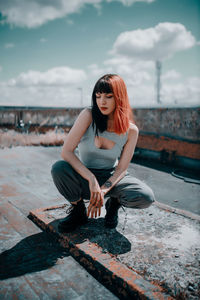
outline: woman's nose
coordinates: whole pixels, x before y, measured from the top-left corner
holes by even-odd
[[[106,103],[106,98],[102,95],[100,99],[101,103]]]

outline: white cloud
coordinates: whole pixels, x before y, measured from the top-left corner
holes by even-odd
[[[127,86],[130,102],[131,106],[151,105],[154,104],[154,83],[155,77],[154,79],[155,68],[154,63],[145,61],[135,61],[129,58],[121,57],[115,57],[105,61],[101,66],[94,64],[89,66],[89,72],[88,77],[94,78],[94,75],[97,79],[101,76],[107,73],[112,73],[119,74],[124,80]]]
[[[161,95],[161,99],[163,104],[169,104],[174,105],[174,104],[191,106],[189,105],[198,105],[199,107],[200,95],[200,77],[190,77],[185,80],[185,81],[177,83],[164,83],[162,86]]]
[[[162,82],[161,93],[161,104],[157,104],[155,84],[155,79],[150,82],[142,82],[137,86],[132,86],[128,85],[128,90],[130,102],[133,107],[175,107],[173,106],[182,107],[199,106],[200,92],[200,78],[196,77],[190,77],[181,82]]]
[[[126,65],[131,63],[132,61],[132,59],[127,57],[119,57],[115,56],[110,59],[108,59],[104,61],[104,65],[110,65],[114,67],[115,66],[121,65],[124,64]]]
[[[115,73],[121,75],[127,86],[131,107],[155,107],[162,106],[160,107],[173,106],[190,106],[199,105],[200,93],[200,78],[194,77],[183,79],[180,73],[175,70],[169,70],[161,76],[161,97],[162,103],[158,105],[156,95],[156,80],[155,63],[151,61],[140,61],[125,57],[113,57],[112,59],[104,61],[104,63],[100,66],[96,64],[90,65],[89,68],[88,77],[97,79],[101,76],[107,73]]]
[[[33,71],[31,70],[25,73],[21,73],[18,77],[11,79],[5,82],[0,82],[1,105],[24,105],[59,106],[80,106],[80,99],[81,97],[79,88],[82,86],[87,77],[85,71],[77,69],[72,69],[68,67],[58,67],[46,71],[46,72]]]
[[[118,69],[122,67],[130,68],[131,73],[135,71],[145,70],[149,70],[151,71],[154,67],[154,62],[150,61],[143,61],[132,59],[128,57],[122,57],[118,56],[104,61],[104,65],[108,65],[114,67],[112,68]]]
[[[180,79],[181,75],[180,73],[175,70],[170,70],[168,71],[162,75],[162,79],[163,81],[166,80],[173,80]]]
[[[76,87],[64,87],[62,86],[58,87],[52,86],[54,87],[45,86],[41,87],[37,86],[28,86],[23,88],[18,86],[11,87],[6,85],[0,85],[0,92],[1,94],[0,105],[12,105],[19,106],[17,105],[26,106],[49,106],[53,107],[58,106],[73,107],[77,107],[81,105],[81,99],[80,90]]]
[[[112,2],[116,1],[120,2],[124,5],[126,6],[130,6],[135,3],[138,2],[142,2],[151,3],[155,1],[156,0],[107,0],[107,2]]]
[[[171,23],[167,22],[165,23],[160,23],[153,28],[143,29],[145,30],[140,29],[129,31],[124,32],[119,35],[116,40],[111,51],[111,54],[124,56],[125,57],[136,58],[146,60],[162,60],[167,58],[171,56],[176,52],[188,49],[192,47],[197,43],[194,37],[182,24],[178,23]]]
[[[104,65],[100,66],[97,64],[92,64],[88,66],[89,76],[99,78],[105,74],[108,73],[112,73],[112,68],[110,67],[105,67]]]
[[[137,86],[141,84],[143,81],[143,83],[151,80],[152,76],[152,71],[153,73],[155,68],[153,62],[145,61],[136,61],[132,59],[124,57],[114,57],[114,58],[104,61],[104,67],[105,65],[104,72],[101,73],[115,73],[120,75],[125,81],[128,86]]]
[[[73,13],[79,12],[83,7],[87,4],[93,5],[100,13],[101,9],[101,4],[104,0],[51,0],[47,1],[39,0],[7,0],[0,2],[0,10],[2,15],[7,18],[3,21],[15,26],[32,28],[40,26],[47,22],[55,19],[64,17]],[[120,1],[124,5],[129,6],[136,2],[145,2],[150,3],[155,0],[111,0],[114,1]],[[110,3],[110,0],[106,1]]]
[[[150,65],[147,64],[145,69],[145,64],[140,63],[141,68],[139,68],[139,64],[131,62],[130,69],[126,64],[121,73],[116,72],[121,65],[98,66],[94,64],[89,67],[86,81],[86,74],[81,72],[84,75],[72,76],[73,80],[60,69],[60,73],[66,75],[65,80],[61,79],[56,70],[61,68],[55,68],[43,73],[32,71],[21,74],[17,77],[6,82],[0,82],[1,105],[19,105],[58,106],[75,107],[80,106],[82,97],[83,96],[84,105],[90,105],[92,89],[96,81],[101,75],[105,74],[108,69],[113,73],[117,73],[122,76],[127,86],[130,102],[132,107],[154,107],[159,106],[164,107],[169,106],[190,106],[199,105],[200,93],[200,77],[191,77],[181,81],[167,81],[162,80],[161,91],[161,99],[162,103],[158,105],[156,101],[156,94],[155,85],[156,81],[154,69],[154,64]],[[171,70],[171,74],[179,74],[175,70]]]
[[[15,45],[12,43],[7,43],[3,46],[7,49],[10,48],[13,48]]]
[[[0,10],[3,16],[6,16],[6,22],[16,26],[32,28],[40,26],[44,24],[49,21],[59,18],[61,18],[67,15],[77,12],[86,4],[95,4],[101,2],[101,0],[66,0],[68,1],[60,0],[52,0],[48,1],[36,0],[7,0],[5,1],[1,1]]]
[[[8,80],[6,84],[10,86],[67,86],[71,85],[78,84],[84,81],[87,77],[84,71],[83,70],[68,68],[70,67],[57,67],[47,70],[46,72],[42,72],[31,70],[25,73],[21,73],[18,77]]]

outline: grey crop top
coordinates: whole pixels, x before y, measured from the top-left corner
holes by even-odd
[[[79,157],[81,161],[87,168],[102,169],[109,169],[117,166],[118,160],[119,156],[120,158],[121,153],[126,142],[127,141],[128,133],[123,134],[119,135],[113,132],[104,131],[103,133],[98,132],[100,137],[104,137],[108,139],[113,141],[115,144],[113,148],[111,149],[101,149],[96,147],[95,142],[95,130],[93,129],[92,122],[81,139],[78,146],[79,153]]]

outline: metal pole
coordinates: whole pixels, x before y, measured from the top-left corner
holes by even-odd
[[[156,76],[157,74],[156,78],[157,80],[156,84],[157,98],[157,103],[160,104],[161,102],[160,96],[161,86],[161,61],[158,61],[157,59],[156,64]]]

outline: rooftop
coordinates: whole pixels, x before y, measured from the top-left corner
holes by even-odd
[[[0,259],[2,268],[0,277],[3,281],[1,285],[0,297],[14,298],[13,296],[36,299],[43,296],[49,299],[116,299],[133,295],[140,298],[142,294],[148,299],[158,299],[162,293],[167,299],[171,296],[177,299],[198,299],[198,289],[199,273],[198,264],[200,257],[199,226],[200,214],[199,197],[200,185],[193,183],[187,182],[180,178],[173,176],[170,168],[163,170],[142,164],[131,163],[129,169],[130,173],[143,180],[154,190],[157,202],[148,209],[142,210],[120,209],[120,222],[116,230],[107,231],[103,227],[102,222],[105,211],[102,212],[102,216],[96,220],[92,220],[84,227],[66,236],[58,236],[57,229],[57,221],[64,216],[67,204],[65,200],[57,191],[52,181],[50,173],[51,165],[60,158],[61,147],[19,147],[0,149],[0,190],[1,204],[0,213],[1,231],[1,252]],[[31,212],[35,224],[27,217]],[[117,290],[121,283],[125,286],[124,290]],[[86,258],[91,257],[90,264],[84,263]],[[46,232],[55,232],[57,236],[52,236]],[[117,273],[120,268],[127,271]],[[96,276],[99,270],[100,277]],[[151,294],[155,289],[156,293]]]

